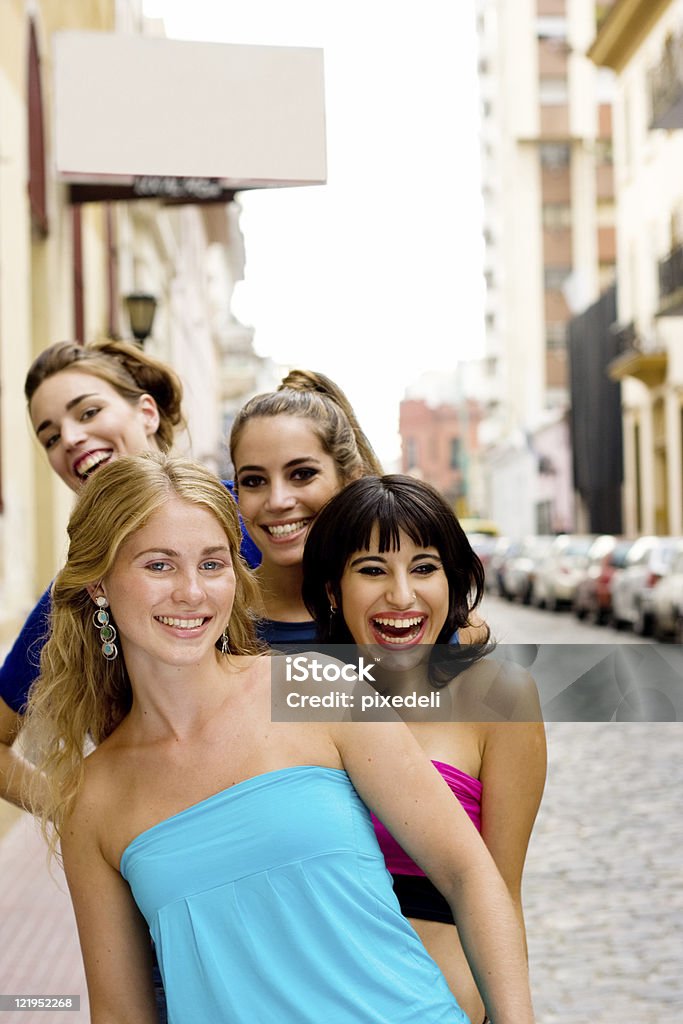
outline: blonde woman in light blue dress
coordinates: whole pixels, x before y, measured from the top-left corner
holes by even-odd
[[[199,465],[157,454],[123,458],[104,468],[84,488],[71,518],[69,557],[53,588],[53,625],[28,713],[28,729],[43,771],[45,824],[60,841],[84,956],[93,1024],[154,1024],[156,1017],[149,965],[151,933],[159,957],[171,1024],[466,1024],[441,973],[401,914],[376,840],[368,808],[380,816],[448,899],[494,1024],[533,1024],[522,940],[509,896],[480,838],[402,722],[273,722],[285,690],[280,677],[284,661],[259,652],[249,608],[254,584],[239,557],[240,534],[236,508],[221,483]],[[85,760],[81,751],[88,735],[97,743]]]

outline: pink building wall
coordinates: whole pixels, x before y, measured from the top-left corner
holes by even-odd
[[[406,399],[400,405],[399,431],[401,436],[402,458],[402,472],[411,473],[432,484],[450,500],[454,501],[466,493],[470,468],[478,453],[477,430],[480,413],[477,403],[466,400],[457,405],[446,404],[430,407],[424,400]]]

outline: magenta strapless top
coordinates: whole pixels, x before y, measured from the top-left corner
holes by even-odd
[[[480,781],[451,765],[438,761],[431,761],[442,776],[471,819],[477,830],[481,833],[481,803],[482,785]],[[424,872],[410,858],[380,821],[372,814],[372,819],[378,841],[386,862],[387,868],[392,875],[406,875],[423,876]]]

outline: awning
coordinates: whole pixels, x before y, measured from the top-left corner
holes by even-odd
[[[75,201],[159,196],[178,201],[219,200],[237,189],[319,184],[326,180],[323,56],[321,49],[197,43],[115,33],[69,31],[55,34],[55,155],[58,178],[71,184]]]

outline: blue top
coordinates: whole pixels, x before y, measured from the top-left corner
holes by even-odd
[[[49,634],[50,629],[49,620],[51,608],[50,588],[48,588],[28,617],[19,635],[0,669],[0,697],[10,708],[19,713],[23,713],[27,702],[30,687],[39,674],[40,654]],[[261,553],[246,532],[240,516],[240,524],[242,531],[241,553],[250,567],[254,568],[260,564]],[[229,492],[234,495],[233,481],[222,481]]]
[[[159,823],[136,837],[123,852],[120,870],[150,928],[162,974],[170,1024],[198,1021],[218,1024],[468,1024],[442,974],[400,911],[367,811],[344,771],[305,765],[267,772],[232,786]]]
[[[296,622],[278,621],[264,618],[257,621],[256,628],[258,638],[274,650],[284,646],[288,653],[292,653],[294,647],[300,647],[302,651],[311,649],[311,644],[317,642],[318,636],[315,622],[311,620]]]

